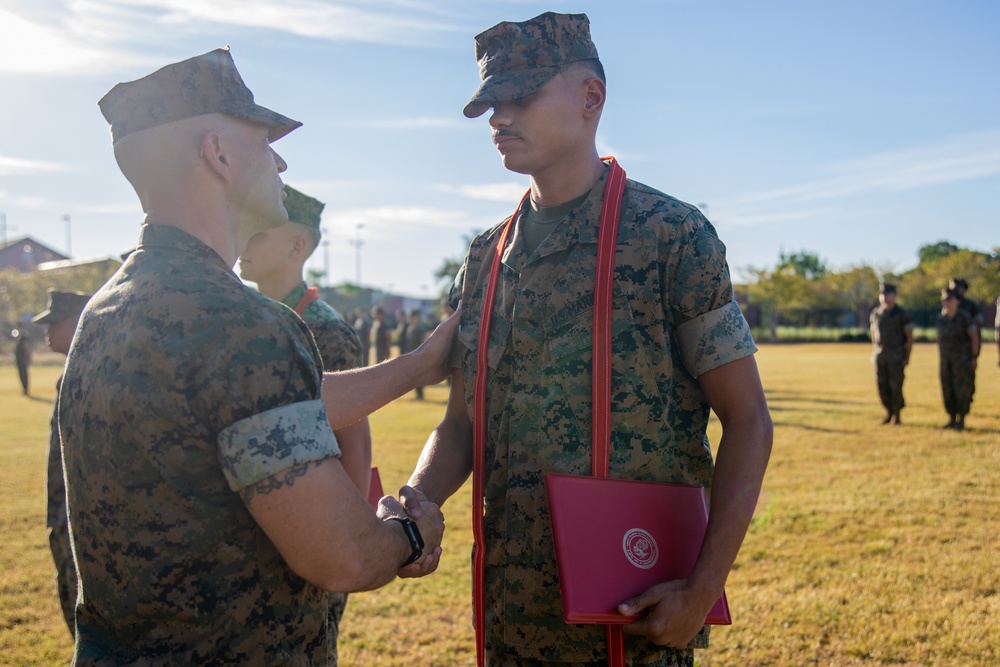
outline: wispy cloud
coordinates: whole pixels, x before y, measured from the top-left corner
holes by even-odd
[[[69,167],[60,164],[36,160],[26,159],[0,155],[0,175],[5,175],[24,174],[40,172],[71,171]]]
[[[446,129],[472,129],[479,130],[480,128],[470,123],[465,118],[457,116],[453,118],[443,117],[435,118],[431,117],[404,119],[371,119],[359,120],[352,123],[355,127],[361,127],[392,130],[427,129],[441,128]]]
[[[409,234],[414,230],[433,228],[465,231],[471,226],[467,214],[461,211],[423,207],[385,206],[336,211],[323,215],[322,225],[329,225],[342,234],[354,235],[358,225],[362,226],[361,233],[362,237],[379,239],[396,237]]]
[[[473,199],[501,202],[511,202],[511,207],[521,198],[527,188],[527,183],[504,182],[498,183],[455,186],[448,184],[440,184],[434,187],[438,191],[450,194],[456,194]]]
[[[428,3],[393,0],[371,3],[354,0],[287,0],[281,3],[255,0],[70,0],[52,5],[26,5],[17,9],[0,9],[0,73],[60,75],[99,71],[120,66],[122,62],[143,63],[153,57],[150,47],[161,44],[166,30],[173,40],[218,33],[227,34],[238,28],[269,31],[334,42],[358,42],[412,46],[435,46],[444,34],[470,31],[447,11]]]
[[[829,176],[806,183],[763,191],[726,202],[718,202],[719,218],[729,225],[746,225],[828,217],[836,213],[838,203],[853,197],[877,194],[892,194],[953,183],[1000,175],[1000,129],[957,137],[925,146],[882,153],[834,164],[825,169]]]

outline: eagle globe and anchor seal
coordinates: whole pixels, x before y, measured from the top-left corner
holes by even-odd
[[[627,531],[624,536],[622,542],[623,551],[628,560],[635,566],[641,569],[648,569],[653,567],[658,559],[658,546],[650,533],[640,528],[634,528]]]

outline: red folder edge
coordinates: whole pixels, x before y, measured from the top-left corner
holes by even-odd
[[[372,466],[371,473],[370,486],[368,496],[368,501],[371,506],[377,510],[379,501],[384,495],[379,473],[378,468]]]
[[[633,486],[638,485],[660,487],[673,487],[681,489],[696,489],[700,492],[701,516],[695,518],[701,532],[695,538],[700,546],[707,523],[707,506],[704,501],[704,489],[696,486],[640,481],[601,479],[587,476],[547,473],[544,480],[553,530],[553,539],[560,579],[560,589],[564,613],[564,619],[567,623],[582,624],[627,624],[639,619],[644,614],[624,616],[616,611],[617,605],[642,591],[638,590],[625,594],[606,611],[573,609],[581,604],[571,589],[574,584],[566,585],[574,579],[563,574],[570,569],[570,537],[562,533],[570,532],[573,520],[566,524],[562,504],[556,497],[560,492],[558,487],[565,487],[567,482],[573,485],[594,483],[599,484],[608,483]],[[705,619],[705,625],[730,625],[732,621],[727,598],[724,591]],[[577,526],[589,535],[593,535],[593,527],[586,524],[586,510],[567,508],[566,515],[571,511],[582,512],[583,521],[576,521]],[[652,579],[644,584],[646,588],[662,581]],[[576,584],[587,588],[593,588],[593,580],[585,583]],[[695,563],[691,562],[687,569],[688,574]]]

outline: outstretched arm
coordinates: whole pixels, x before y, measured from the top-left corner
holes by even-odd
[[[366,416],[416,387],[436,384],[445,378],[449,370],[449,357],[455,333],[459,320],[459,310],[438,326],[427,340],[413,352],[390,359],[376,365],[332,373],[324,373],[322,397],[331,425],[335,430],[353,423]]]

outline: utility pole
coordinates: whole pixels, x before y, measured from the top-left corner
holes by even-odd
[[[62,220],[66,223],[66,254],[68,259],[71,259],[72,255],[71,246],[71,217],[68,213],[62,216]]]
[[[328,236],[328,230],[324,228],[322,232],[323,239],[322,243],[324,251],[324,278],[326,286],[329,287],[330,283],[330,275],[329,252],[330,240]]]
[[[361,229],[363,228],[363,224],[359,223],[356,227],[356,238],[350,243],[356,248],[356,284],[359,289],[361,288],[361,247],[363,243],[360,237]]]

